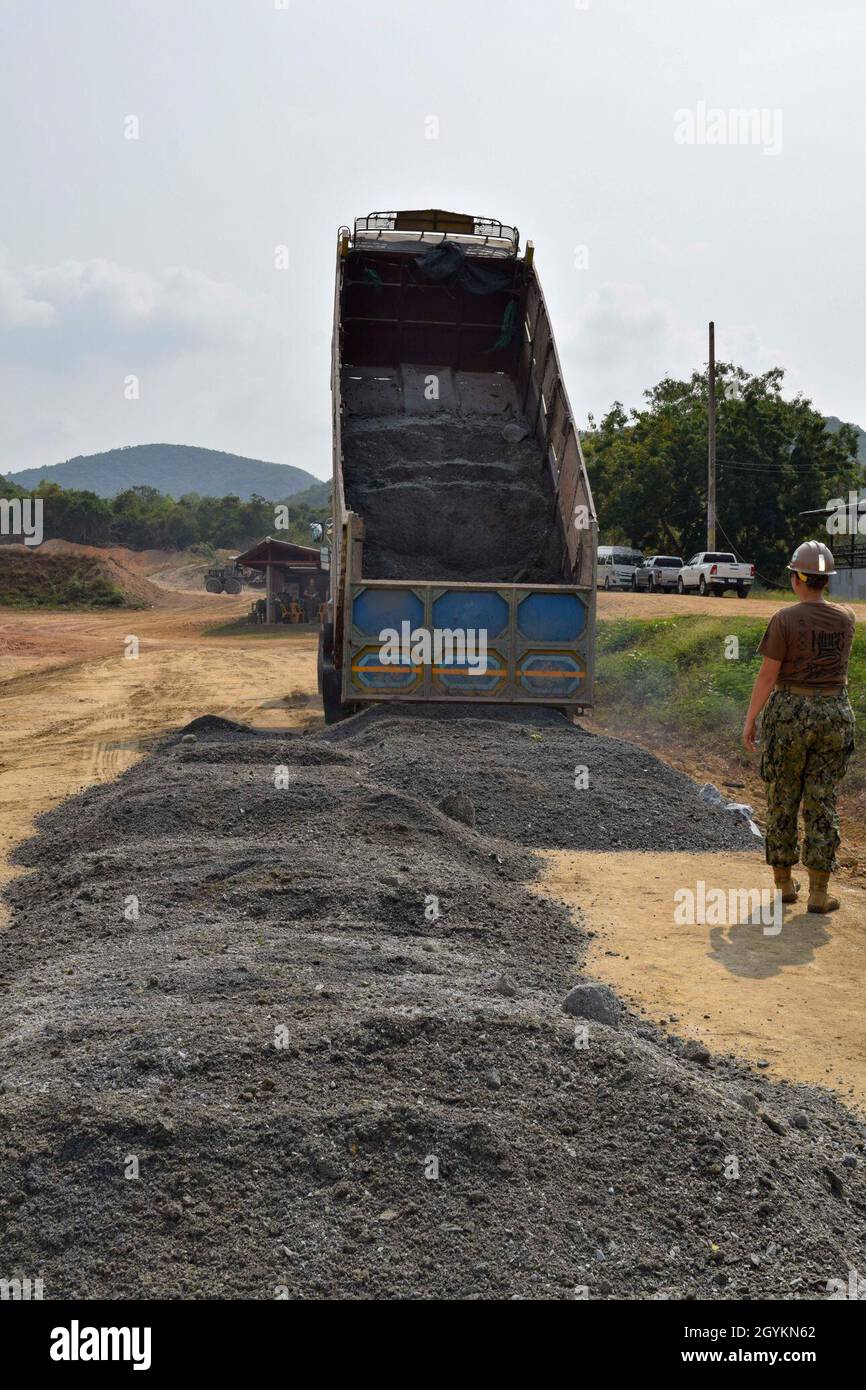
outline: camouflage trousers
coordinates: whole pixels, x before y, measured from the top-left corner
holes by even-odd
[[[854,748],[855,717],[846,693],[829,698],[810,698],[775,688],[766,705],[762,720],[760,775],[767,785],[766,861],[773,866],[790,866],[799,860],[798,813],[802,803],[804,827],[802,862],[806,867],[819,871],[831,871],[836,867],[835,854],[840,840],[836,807],[837,788]]]

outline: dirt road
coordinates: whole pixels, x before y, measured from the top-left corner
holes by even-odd
[[[730,890],[772,890],[772,874],[758,854],[589,854],[548,851],[541,890],[583,914],[595,933],[586,959],[589,973],[609,983],[651,1019],[683,1037],[700,1039],[710,1050],[768,1063],[767,1074],[830,1087],[866,1110],[866,1024],[861,1003],[866,892],[848,883],[841,889],[842,909],[830,917],[806,913],[804,890],[799,904],[785,909],[782,923],[754,920],[743,899],[731,899]],[[709,889],[721,889],[738,910],[721,924],[676,921],[674,894],[686,887],[697,894],[700,880]]]
[[[35,817],[86,785],[112,778],[136,761],[156,736],[203,713],[216,713],[264,728],[302,723],[320,712],[315,698],[315,635],[308,630],[279,629],[279,636],[202,636],[207,627],[244,613],[250,599],[166,591],[161,607],[152,610],[99,613],[24,612],[0,608],[0,867],[0,885],[9,877],[8,855],[13,845],[29,835]],[[138,658],[127,657],[129,636],[138,639]]]
[[[600,619],[667,617],[703,613],[719,617],[729,615],[752,619],[769,619],[787,598],[785,594],[740,600],[736,596],[717,598],[711,596],[667,594],[661,595],[599,590],[597,613]],[[866,622],[866,602],[851,603],[858,622]]]

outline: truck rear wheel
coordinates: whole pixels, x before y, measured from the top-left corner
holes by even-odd
[[[322,699],[325,723],[329,725],[340,721],[354,712],[353,706],[343,702],[341,673],[334,667],[333,656],[333,645],[334,627],[333,622],[326,622],[320,627],[317,666],[317,681],[319,693]]]
[[[351,710],[342,702],[341,688],[342,684],[340,674],[332,665],[325,665],[322,672],[322,698],[325,723],[329,725],[338,722],[347,717]]]
[[[205,583],[206,591],[210,593],[221,593],[223,590],[222,582],[217,579],[207,579]]]
[[[737,591],[737,596],[742,599],[748,598],[748,589],[743,586],[738,586]]]
[[[227,579],[225,582],[225,591],[230,594],[235,595],[242,593],[242,582],[236,579]]]

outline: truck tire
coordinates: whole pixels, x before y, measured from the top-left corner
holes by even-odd
[[[700,596],[704,597],[706,596],[707,588],[705,576],[702,573],[699,578],[699,583],[698,588]]]
[[[206,591],[210,593],[221,593],[223,590],[223,586],[221,580],[209,578],[205,582]]]
[[[748,598],[748,589],[744,586],[737,586],[737,596],[742,599]]]
[[[352,710],[342,702],[341,688],[342,684],[340,674],[331,664],[325,664],[322,671],[322,687],[321,691],[324,715],[326,726],[342,721]]]
[[[680,596],[684,595],[686,591],[683,583],[682,578],[678,578],[677,583],[677,591]]]
[[[242,592],[242,583],[238,579],[233,578],[225,580],[225,592],[236,596]]]
[[[338,722],[354,713],[354,707],[343,702],[341,690],[342,684],[340,672],[335,668],[333,661],[333,622],[325,622],[320,630],[319,637],[317,667],[317,682],[319,693],[322,699],[325,722],[328,725]]]

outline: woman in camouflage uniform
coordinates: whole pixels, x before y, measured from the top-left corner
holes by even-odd
[[[755,752],[756,721],[763,708],[760,774],[767,788],[766,856],[784,903],[796,902],[799,885],[792,878],[791,868],[799,860],[798,813],[802,803],[804,826],[802,861],[809,873],[808,911],[826,913],[839,908],[839,900],[828,893],[829,876],[836,866],[835,853],[840,840],[835,795],[854,747],[854,718],[847,692],[847,671],[855,624],[853,610],[826,601],[827,584],[835,569],[832,552],[821,542],[808,541],[797,548],[788,567],[798,604],[784,606],[770,621],[759,648],[765,660],[755,682],[743,732],[745,747]]]

